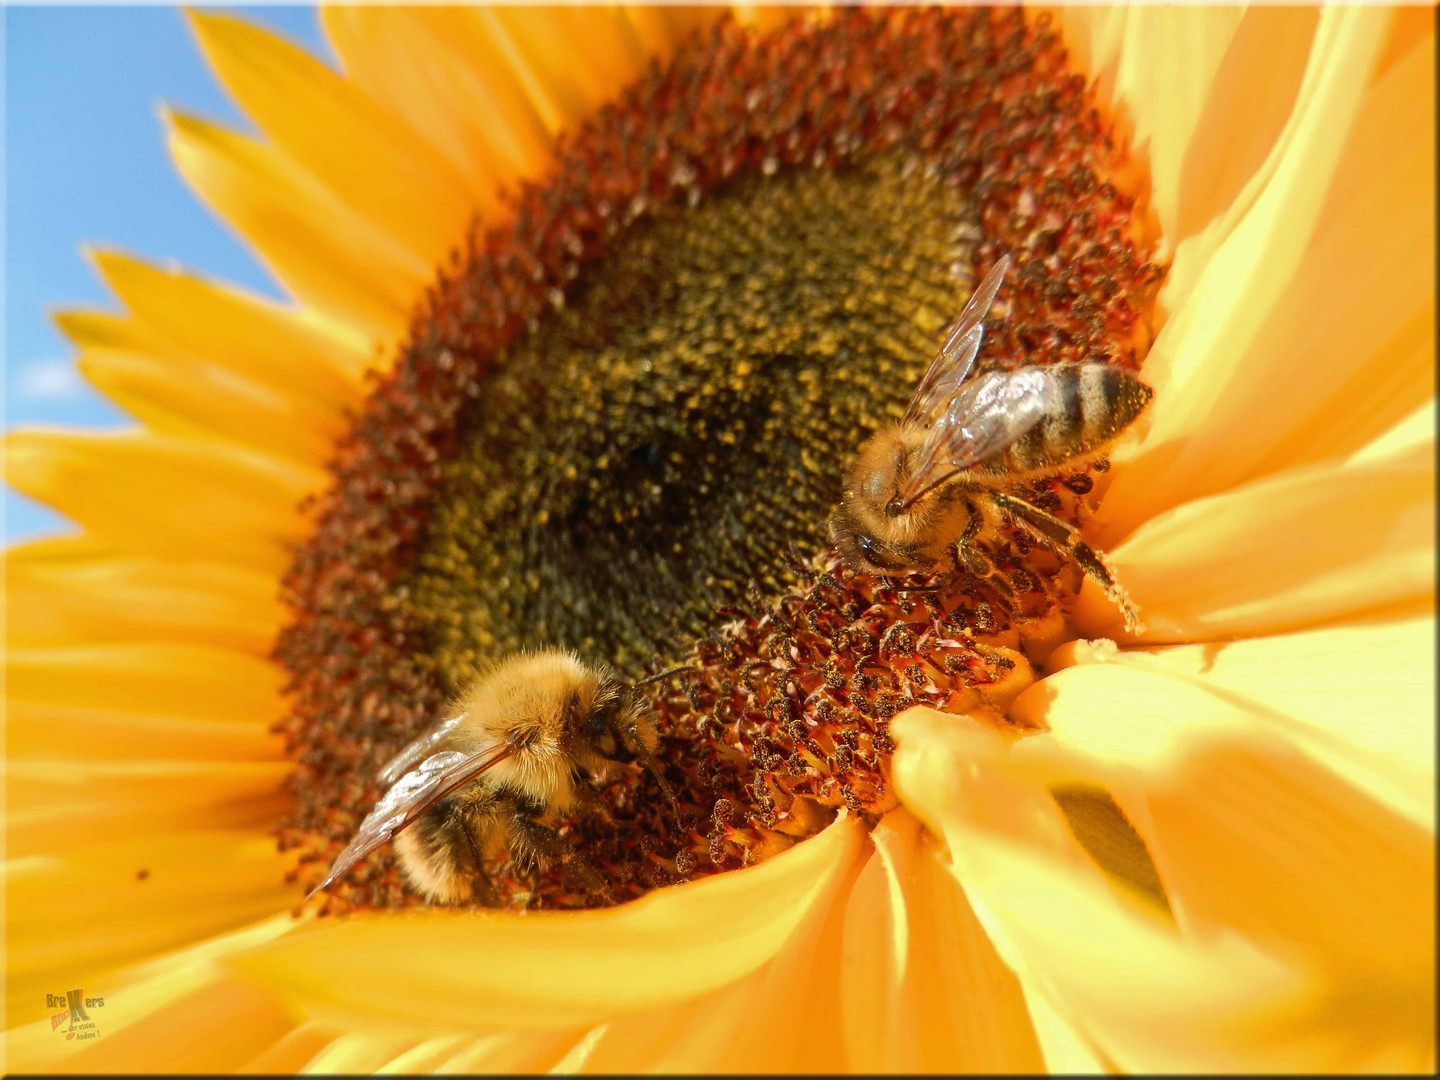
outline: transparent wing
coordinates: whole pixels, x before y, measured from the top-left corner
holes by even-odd
[[[307,895],[307,899],[326,888],[345,874],[359,861],[389,841],[437,802],[513,753],[514,747],[501,743],[479,752],[446,751],[428,756],[415,768],[403,774],[391,787],[362,822],[352,840],[337,858],[324,881]]]
[[[956,393],[942,416],[934,422],[916,458],[915,469],[897,494],[901,504],[907,506],[955,472],[992,458],[1024,435],[1044,416],[1044,394],[1048,379],[1045,368],[1029,367],[1010,372],[992,372],[965,383]]]
[[[402,775],[423,759],[435,752],[445,737],[467,717],[467,712],[438,722],[399,751],[382,769],[376,778],[380,786],[388,788],[396,783]]]
[[[998,290],[1010,263],[1008,254],[999,259],[976,288],[915,392],[903,418],[903,423],[924,423],[948,400],[966,376],[978,353],[983,335],[983,320]]]

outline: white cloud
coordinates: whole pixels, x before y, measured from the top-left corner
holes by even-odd
[[[37,401],[55,401],[76,398],[84,393],[86,386],[72,360],[65,358],[48,358],[24,364],[16,375],[16,391],[19,398]]]

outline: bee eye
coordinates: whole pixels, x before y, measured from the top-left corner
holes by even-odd
[[[597,751],[607,758],[615,758],[619,752],[619,744],[609,720],[608,710],[597,710],[590,716],[587,732]]]

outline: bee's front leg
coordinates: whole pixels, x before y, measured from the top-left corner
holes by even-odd
[[[611,804],[607,800],[602,793],[604,781],[598,778],[576,783],[574,789],[575,811],[587,817],[593,817],[611,826],[616,824]]]
[[[957,572],[968,574],[988,584],[996,592],[1007,611],[1013,613],[1016,605],[1015,591],[1009,579],[974,542],[985,523],[985,519],[972,500],[967,499],[964,504],[969,516],[967,524],[960,537],[951,544],[949,550]]]
[[[541,864],[557,863],[579,880],[589,892],[601,896],[607,903],[614,904],[615,899],[607,883],[565,837],[531,817],[522,809],[517,809],[511,820],[511,851],[514,858]]]

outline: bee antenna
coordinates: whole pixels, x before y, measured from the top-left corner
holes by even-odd
[[[639,738],[637,725],[632,721],[627,727],[626,732],[634,746],[636,752],[659,785],[674,811],[677,824],[683,828],[683,816],[678,801],[673,790],[663,775],[659,762]]]
[[[631,689],[657,682],[677,673],[698,670],[692,665],[678,665],[629,684]]]

